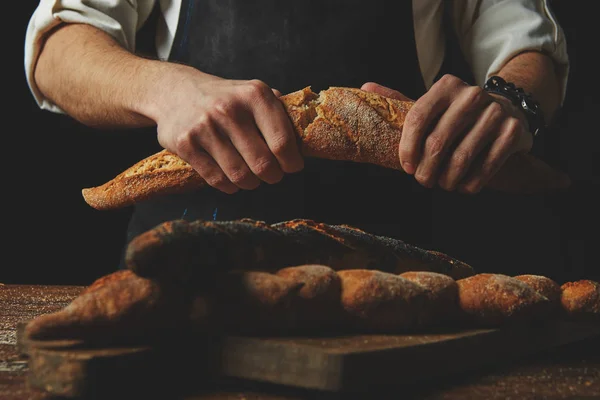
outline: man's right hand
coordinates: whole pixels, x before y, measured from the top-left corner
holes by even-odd
[[[227,80],[205,74],[191,68],[183,67],[166,75],[158,85],[165,89],[159,99],[155,117],[158,131],[158,141],[163,147],[176,154],[189,163],[209,185],[230,194],[242,189],[250,190],[258,187],[262,181],[272,184],[279,182],[285,173],[300,172],[304,164],[297,142],[297,136],[283,105],[278,98],[279,93],[259,80]]]

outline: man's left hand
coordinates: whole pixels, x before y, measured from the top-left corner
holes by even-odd
[[[524,115],[504,96],[488,94],[481,87],[469,85],[455,76],[445,75],[432,86],[424,95],[417,99],[407,114],[399,146],[399,156],[402,167],[407,174],[414,174],[415,178],[421,185],[431,188],[437,183],[441,188],[450,191],[457,189],[462,192],[473,194],[479,192],[502,166],[511,155],[518,152],[527,152],[531,149],[533,140]],[[401,93],[375,83],[370,82],[363,85],[361,89],[405,101],[409,99]]]

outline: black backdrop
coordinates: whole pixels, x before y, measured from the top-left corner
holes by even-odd
[[[83,202],[80,189],[101,184],[157,148],[151,135],[140,132],[98,131],[81,125],[69,118],[38,109],[26,84],[23,66],[23,42],[29,17],[37,5],[37,1],[14,2],[15,16],[4,35],[7,48],[3,64],[4,92],[3,173],[2,193],[6,223],[2,240],[3,257],[0,266],[0,283],[87,284],[96,278],[115,269],[119,258],[125,229],[130,210],[96,211]],[[568,49],[572,64],[568,91],[564,109],[553,136],[544,141],[544,159],[568,172],[574,181],[572,188],[562,196],[552,212],[559,225],[559,244],[563,262],[572,277],[597,277],[600,269],[597,246],[600,236],[597,229],[599,196],[595,192],[600,182],[599,154],[600,134],[597,121],[600,112],[597,53],[597,33],[592,9],[594,1],[554,0],[551,4],[567,35]]]

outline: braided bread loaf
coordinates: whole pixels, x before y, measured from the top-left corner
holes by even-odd
[[[197,289],[207,282],[212,282],[215,274],[233,270],[260,271],[275,271],[283,267],[308,264],[323,264],[336,270],[349,269],[375,269],[396,274],[408,271],[430,271],[445,274],[457,279],[472,275],[474,271],[471,266],[442,253],[425,250],[396,239],[374,235],[346,225],[331,225],[308,220],[291,220],[270,225],[260,221],[243,219],[234,221],[210,221],[198,220],[191,222],[180,220],[168,221],[136,237],[129,243],[125,257],[128,268],[140,276],[162,280],[176,281],[180,284]]]
[[[406,115],[414,103],[387,98],[377,94],[351,88],[333,87],[316,94],[308,87],[280,98],[292,122],[299,139],[301,151],[307,157],[375,164],[383,167],[401,170],[398,154],[398,147]],[[180,193],[195,190],[208,185],[188,163],[169,151],[163,150],[136,163],[109,181],[99,186],[82,189],[82,195],[87,204],[99,210],[116,209],[158,196],[171,193]],[[523,193],[545,192],[567,188],[571,184],[568,176],[531,155],[518,153],[511,156],[489,183],[490,188],[501,191]]]

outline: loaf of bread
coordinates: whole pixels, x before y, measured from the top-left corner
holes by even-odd
[[[319,264],[329,266],[335,270],[350,269],[375,269],[397,274],[408,271],[428,271],[446,274],[457,280],[475,273],[471,266],[447,255],[422,249],[399,240],[370,234],[348,226],[331,225],[308,220],[292,220],[269,225],[263,222],[244,219],[233,221],[197,221],[174,220],[163,223],[137,236],[127,246],[125,257],[127,267],[140,276],[174,282],[197,289],[214,281],[214,275],[231,270],[262,271],[273,272],[285,267],[309,264]]]
[[[579,320],[600,321],[600,283],[592,280],[583,279],[577,281],[564,283],[561,287],[561,304],[565,314],[569,319]]]
[[[523,281],[503,274],[481,273],[470,277],[458,280],[458,296],[459,306],[464,320],[477,326],[494,327],[510,324],[546,319],[552,311],[552,304],[548,299]]]
[[[401,170],[398,153],[398,147],[405,118],[413,103],[384,97],[380,95],[352,88],[332,87],[317,94],[308,87],[280,97],[292,122],[299,139],[302,154],[307,157],[375,164],[383,167]],[[136,163],[102,185],[82,189],[83,199],[92,207],[101,210],[122,208],[160,195],[192,191],[207,185],[188,163],[169,151],[163,150]],[[570,184],[568,176],[531,155],[518,153],[511,156],[487,186],[495,190],[518,193],[532,193],[566,189]]]

